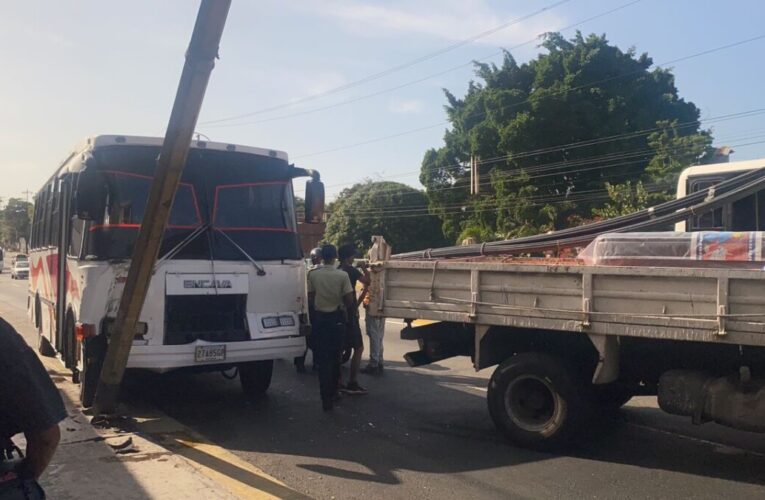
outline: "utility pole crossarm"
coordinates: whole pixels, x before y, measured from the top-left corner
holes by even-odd
[[[120,386],[133,341],[136,325],[142,309],[173,201],[182,174],[210,75],[218,54],[218,48],[230,6],[230,0],[202,0],[190,42],[163,144],[157,162],[155,174],[145,212],[132,254],[130,267],[122,294],[114,328],[103,364],[95,401],[95,415],[111,413],[115,410]]]

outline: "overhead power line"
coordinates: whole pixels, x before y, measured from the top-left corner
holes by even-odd
[[[449,119],[437,123],[367,140],[301,155],[294,157],[295,159],[304,158],[350,149],[395,138],[450,124]],[[655,68],[660,68],[672,64],[685,61],[760,40],[765,38],[765,33],[757,36],[719,46],[658,64]],[[643,72],[643,68],[628,72],[595,81],[548,94],[542,97],[564,95],[573,91],[580,90],[600,84],[620,79]],[[533,95],[527,99],[494,109],[497,110],[504,110],[520,106],[539,98]],[[479,111],[465,118],[478,118],[486,115],[488,111]]]
[[[223,123],[253,116],[253,114],[247,114],[229,118],[206,122],[202,124],[209,124],[209,128],[222,128],[246,126],[294,118],[337,108],[396,91],[414,85],[425,82],[452,72],[468,67],[473,66],[475,62],[487,61],[495,57],[538,41],[546,34],[542,33],[526,41],[493,53],[481,59],[475,59],[423,77],[377,91],[316,108],[296,112],[252,121],[229,123]],[[557,32],[564,32],[575,28],[591,21],[631,6],[643,0],[634,0],[577,22],[555,30]]]
[[[200,123],[203,125],[239,119],[293,106],[297,104],[314,100],[359,86],[434,58],[480,39],[486,37],[548,11],[571,1],[572,0],[560,0],[528,14],[504,23],[443,48],[379,72],[316,94],[309,95],[290,102],[283,103],[247,113],[208,121]]]
[[[587,171],[610,169],[643,162],[645,160],[641,160],[625,161],[584,168],[553,174],[544,174],[526,177],[528,180],[568,174],[571,175]],[[584,193],[602,191],[607,191],[604,189],[596,190],[574,191],[569,194],[565,193],[558,195],[543,194],[529,197],[529,199],[539,198],[543,198],[551,196],[559,196],[571,199]],[[453,186],[428,190],[426,194],[431,194],[456,189],[467,190],[467,186],[463,185],[459,186]],[[758,141],[751,141],[734,144],[731,146],[739,148],[752,145],[765,143],[765,139]],[[557,185],[567,186],[571,184],[564,182],[554,182],[547,184],[539,185],[535,186],[541,189],[550,188]],[[400,209],[415,209],[428,210],[430,205],[406,205]],[[364,211],[377,213],[386,207],[377,207],[366,209],[358,209],[354,211]],[[451,205],[438,206],[439,209],[462,206],[471,200],[465,200],[465,202]],[[601,177],[599,180],[606,181],[604,180],[622,175],[617,173]],[[424,195],[424,192],[416,193],[401,193],[398,197],[417,194]],[[659,184],[650,184],[654,186],[664,185],[663,189],[667,189],[675,186]],[[491,186],[493,181],[489,180],[480,184],[487,186]],[[760,138],[765,137],[765,135],[754,136],[748,138]]]
[[[661,126],[649,128],[595,139],[591,139],[562,144],[545,148],[516,152],[509,154],[479,160],[479,165],[485,165],[511,159],[520,159],[532,156],[599,145],[606,143],[637,138],[661,130]],[[708,125],[720,122],[757,116],[765,113],[765,108],[755,108],[749,110],[680,123],[676,124],[675,128],[680,130],[703,123]],[[602,159],[606,155],[597,155],[589,157],[575,159],[564,164],[568,166],[575,166],[580,162],[592,162]],[[467,168],[464,163],[459,162],[444,166],[436,165],[426,170]],[[561,164],[561,162],[554,162],[529,167],[525,170]],[[349,186],[359,181],[328,185],[327,188]],[[633,153],[637,150],[627,150],[614,154],[623,155]],[[412,174],[420,173],[422,169],[407,171]],[[608,153],[609,158],[613,160],[612,153]],[[380,176],[384,179],[392,176]],[[456,189],[463,189],[459,185]],[[403,174],[396,174],[395,176],[400,176]],[[723,140],[732,140],[727,138]]]
[[[560,198],[560,203],[567,202],[600,200],[601,198],[590,197],[589,193],[607,192],[606,188],[593,190],[575,191],[570,193],[550,194],[544,194],[527,197],[527,199],[541,202],[545,200],[555,200]],[[430,215],[429,206],[419,205],[406,205],[402,207],[394,206],[384,206],[366,209],[356,209],[353,213],[368,213],[374,215],[383,214],[387,215],[406,214],[416,210],[424,212],[420,215]],[[471,209],[462,207],[471,200],[465,200],[465,202],[451,205],[439,206],[439,215],[444,215],[464,213],[470,213]],[[656,192],[673,187],[667,184],[659,183],[651,183],[643,185],[651,192]],[[618,167],[630,163],[638,163],[639,161],[605,165],[597,167],[576,170],[581,171],[602,169]],[[746,146],[764,144],[765,140],[734,143],[732,147],[741,148]],[[466,186],[454,186],[447,188],[431,190],[429,193],[454,189],[466,189]],[[566,185],[561,182],[537,186],[541,188],[547,188],[557,185]],[[400,193],[399,197],[417,194],[422,195],[422,192],[415,193]],[[620,174],[613,174],[601,177],[602,181]],[[531,178],[550,177],[544,175],[528,177]],[[488,200],[484,199],[481,203],[486,204]],[[491,202],[488,206],[494,206]],[[754,137],[764,137],[760,135]]]

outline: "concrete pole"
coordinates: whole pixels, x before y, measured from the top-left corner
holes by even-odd
[[[135,327],[142,309],[176,190],[179,184],[206,89],[218,52],[218,48],[230,6],[230,0],[202,0],[192,35],[165,137],[158,159],[153,182],[142,224],[134,248],[130,266],[115,322],[115,329],[110,339],[96,394],[94,411],[97,416],[115,411],[121,383],[134,337]]]

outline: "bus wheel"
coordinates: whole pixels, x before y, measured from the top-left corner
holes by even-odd
[[[556,448],[568,442],[572,436],[575,429],[582,419],[586,407],[583,395],[583,384],[579,382],[577,374],[557,358],[543,353],[522,353],[508,359],[498,366],[490,380],[487,397],[490,415],[495,424],[512,442],[525,447],[547,450]]]
[[[82,370],[79,374],[80,384],[80,402],[84,408],[88,408],[93,405],[102,367],[108,344],[107,344],[105,335],[98,335],[80,342],[80,354],[82,361]]]
[[[239,377],[242,388],[245,394],[249,398],[257,398],[263,395],[268,389],[271,382],[273,370],[273,360],[264,360],[262,361],[255,361],[238,364]]]

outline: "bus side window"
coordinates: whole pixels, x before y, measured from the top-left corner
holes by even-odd
[[[38,247],[41,248],[47,247],[48,244],[47,235],[49,224],[48,220],[49,216],[49,206],[48,202],[49,194],[49,187],[47,184],[41,192],[40,201],[40,226],[38,229]]]
[[[58,247],[60,243],[60,216],[61,218],[60,208],[61,196],[60,198],[61,188],[61,183],[60,179],[55,179],[52,185],[53,193],[51,199],[51,223],[50,240],[49,244],[54,247]]]
[[[30,234],[30,240],[29,244],[30,248],[36,248],[37,246],[36,230],[39,223],[39,196],[35,195],[33,202],[34,204],[33,217]]]
[[[83,236],[85,226],[85,222],[75,216],[73,218],[72,216],[70,239],[68,247],[68,255],[79,258],[81,253]]]
[[[757,193],[737,201],[732,204],[731,225],[730,230],[735,231],[760,231],[765,229],[765,191],[759,191]]]
[[[714,210],[691,218],[688,230],[691,231],[709,230],[714,231],[719,231],[723,230],[723,208],[718,208]],[[691,194],[708,188],[718,183],[724,179],[716,178],[705,178],[707,179],[692,180],[690,183],[688,193]]]

